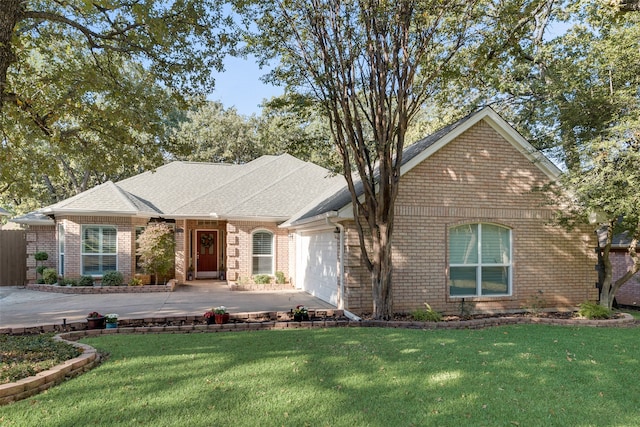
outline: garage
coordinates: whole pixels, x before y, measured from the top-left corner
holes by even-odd
[[[337,306],[338,302],[338,243],[332,230],[317,232],[309,232],[298,234],[298,245],[299,249],[296,262],[297,266],[297,282],[303,290],[329,303]]]

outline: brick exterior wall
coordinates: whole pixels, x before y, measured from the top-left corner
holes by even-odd
[[[112,225],[117,227],[117,268],[123,275],[125,284],[129,281],[135,273],[135,228],[146,225],[147,221],[143,218],[129,217],[85,216],[61,216],[56,218],[56,226],[30,226],[27,232],[28,245],[27,276],[28,283],[36,283],[35,261],[32,255],[37,251],[46,251],[50,255],[46,265],[61,271],[59,263],[58,225],[63,224],[65,231],[64,256],[64,278],[78,278],[82,275],[81,262],[82,225]]]
[[[621,287],[616,294],[616,300],[620,305],[640,306],[640,272],[637,272],[634,276]],[[630,269],[633,264],[631,259],[627,252],[627,251],[610,252],[610,259],[613,265],[614,281],[620,278]]]
[[[541,298],[547,307],[572,308],[583,301],[597,298],[593,231],[588,227],[570,232],[553,225],[553,209],[548,207],[543,193],[531,191],[549,180],[541,171],[482,120],[455,140],[451,142],[402,177],[395,212],[393,295],[394,311],[400,312],[423,308],[426,301],[436,310],[446,313],[460,312],[461,299],[448,297],[448,230],[453,226],[469,223],[493,223],[512,229],[512,295],[505,297],[465,298],[465,302],[473,302],[477,311],[517,311],[534,298]],[[344,224],[348,227],[345,252],[346,308],[355,312],[372,312],[370,276],[362,261],[356,232],[351,224]]]
[[[58,258],[58,252],[56,244],[56,227],[52,226],[31,226],[26,230],[27,252],[27,259],[26,263],[27,269],[27,283],[36,283],[38,279],[37,271],[36,270],[38,263],[35,259],[34,255],[38,252],[46,252],[48,255],[48,260],[41,263],[48,268],[57,268]]]
[[[228,221],[227,226],[227,278],[231,281],[237,281],[250,280],[252,276],[252,234],[256,231],[265,230],[274,234],[274,244],[275,260],[274,273],[277,271],[282,271],[286,277],[290,277],[289,268],[290,261],[289,256],[290,244],[287,230],[278,228],[276,223],[241,221]]]

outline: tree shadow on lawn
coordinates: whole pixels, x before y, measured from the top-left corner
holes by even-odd
[[[635,422],[634,405],[628,397],[639,395],[637,382],[628,378],[638,367],[638,344],[629,343],[630,331],[532,326],[501,327],[481,330],[434,331],[357,328],[247,332],[234,334],[114,335],[82,340],[110,353],[108,360],[98,368],[51,390],[45,398],[28,399],[24,404],[40,413],[41,426],[54,419],[61,425],[82,425],[93,421],[100,425],[129,425],[136,424],[208,426],[223,423],[237,425],[351,425],[533,425],[572,425],[588,423],[593,425],[628,424]]]

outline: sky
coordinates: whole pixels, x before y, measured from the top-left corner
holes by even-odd
[[[282,88],[266,84],[260,81],[260,77],[267,73],[266,69],[261,70],[258,66],[255,58],[244,59],[231,57],[227,57],[224,63],[225,71],[221,73],[214,73],[215,83],[214,91],[208,95],[208,99],[221,102],[225,109],[235,107],[239,114],[249,116],[253,114],[260,115],[261,111],[260,105],[264,99],[268,99],[274,96],[280,95],[284,92]]]

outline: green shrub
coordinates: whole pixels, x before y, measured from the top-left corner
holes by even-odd
[[[611,317],[611,311],[607,308],[592,302],[585,302],[580,304],[578,312],[579,315],[588,319],[607,319]]]
[[[92,276],[84,275],[83,277],[82,275],[78,282],[78,286],[92,286],[94,285],[94,281]]]
[[[40,252],[36,252],[34,255],[35,260],[38,261],[45,261],[48,259],[48,255],[47,252],[41,251]]]
[[[57,271],[55,269],[51,268],[47,268],[43,270],[42,277],[45,284],[53,284],[57,283],[58,279]]]
[[[123,277],[122,273],[121,273],[117,271],[109,271],[104,274],[102,280],[102,285],[105,286],[118,286],[122,285],[124,280]]]
[[[281,271],[277,271],[275,274],[275,280],[277,284],[282,284],[286,283],[286,279],[284,273]]]
[[[44,271],[47,267],[43,265],[41,265],[36,267],[36,272],[40,275],[42,275]]]
[[[431,308],[429,304],[425,303],[426,309],[418,309],[414,310],[411,314],[412,318],[417,321],[421,321],[438,322],[442,320],[442,315],[438,312]]]
[[[62,285],[69,286],[78,286],[78,281],[77,279],[69,278],[63,278],[62,281]]]
[[[269,284],[271,281],[271,277],[268,275],[264,274],[261,274],[253,276],[253,279],[255,284]]]
[[[137,277],[133,277],[129,282],[128,285],[131,286],[142,286],[142,279],[141,279]]]

